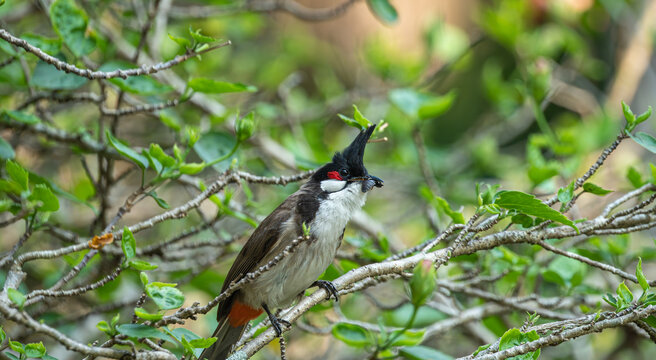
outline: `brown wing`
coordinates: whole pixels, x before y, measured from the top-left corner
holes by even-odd
[[[263,259],[269,254],[271,250],[276,248],[281,234],[282,226],[280,226],[293,216],[297,224],[304,222],[309,223],[309,216],[313,217],[318,207],[318,200],[307,191],[309,187],[303,186],[300,190],[291,195],[268,216],[263,220],[250,237],[236,258],[225,279],[221,292],[223,292],[233,281],[241,279],[244,275],[254,270]],[[239,290],[219,305],[217,316],[219,320],[228,314],[235,297],[239,292]],[[314,212],[308,208],[316,206]]]

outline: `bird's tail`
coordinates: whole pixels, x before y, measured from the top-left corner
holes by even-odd
[[[204,350],[199,359],[201,360],[205,359],[212,360],[225,360],[234,346],[240,339],[245,329],[246,325],[240,325],[233,327],[230,323],[228,317],[225,317],[220,320],[218,325],[212,336],[217,338],[217,341],[210,347]]]

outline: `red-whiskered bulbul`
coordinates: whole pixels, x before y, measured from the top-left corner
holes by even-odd
[[[224,360],[232,350],[233,345],[240,339],[249,321],[257,318],[265,310],[277,334],[281,334],[280,320],[270,311],[288,306],[311,286],[318,286],[327,290],[329,294],[338,299],[337,291],[330,281],[316,281],[332,262],[343,237],[346,224],[354,213],[364,205],[368,190],[384,185],[382,180],[369,174],[363,163],[365,146],[375,127],[374,124],[361,132],[343,152],[335,154],[331,162],[319,168],[311,178],[261,222],[237,256],[223,284],[222,293],[233,282],[239,280],[246,274],[266,264],[296,239],[304,235],[303,224],[309,229],[309,240],[305,240],[268,271],[245,285],[218,305],[218,326],[212,336],[218,340],[201,354],[200,359]]]

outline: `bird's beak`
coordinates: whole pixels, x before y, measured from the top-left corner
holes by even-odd
[[[362,192],[366,193],[367,192],[371,190],[374,186],[377,187],[382,187],[384,182],[383,181],[383,180],[375,176],[371,175],[367,175],[363,177],[353,178],[352,177],[351,181],[361,181],[362,183]]]

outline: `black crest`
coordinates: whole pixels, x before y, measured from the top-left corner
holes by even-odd
[[[371,125],[366,129],[361,131],[352,142],[352,143],[341,152],[337,152],[333,157],[331,163],[325,165],[317,171],[313,177],[313,179],[320,181],[326,178],[326,174],[328,171],[339,170],[343,168],[349,168],[351,176],[364,176],[368,174],[363,162],[363,158],[366,145],[376,126],[377,125]]]

